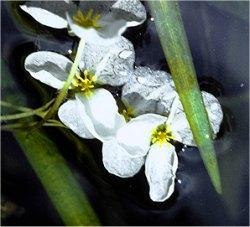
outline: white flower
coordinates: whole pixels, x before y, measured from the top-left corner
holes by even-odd
[[[137,116],[142,114],[149,113],[154,113],[166,116],[169,114],[173,101],[178,95],[176,91],[174,83],[169,74],[163,71],[153,70],[147,67],[137,67],[134,71],[134,73],[131,73],[129,79],[122,89],[122,100],[127,108],[129,109],[131,115]],[[218,133],[223,116],[222,110],[218,100],[214,96],[209,93],[202,91],[202,95],[205,107],[208,113],[208,116],[214,130],[214,134]],[[179,110],[176,114],[180,115],[180,121],[186,119],[182,116],[185,115],[183,109],[181,102],[179,100]],[[185,122],[180,122],[179,125],[188,132],[190,129],[188,121],[185,120]],[[187,140],[190,141],[190,138]],[[194,144],[194,141],[191,143]]]
[[[115,40],[125,31],[127,27],[136,26],[144,22],[146,18],[146,10],[139,0],[119,0],[115,1],[80,1],[78,5],[75,3],[70,1],[69,3],[63,2],[50,1],[28,2],[24,5],[19,6],[26,12],[39,22],[44,25],[54,28],[61,29],[66,28],[69,26],[74,34],[82,38],[85,38],[87,43],[91,43],[95,45],[100,43],[104,43],[104,45],[108,45]]]
[[[80,136],[84,138],[97,138],[102,141],[110,137],[113,138],[118,128],[125,123],[124,117],[118,113],[118,108],[115,100],[110,92],[104,89],[96,87],[100,74],[95,75],[94,73],[87,69],[79,69],[72,82],[70,89],[75,91],[75,100],[70,100],[63,104],[59,109],[58,114],[63,123],[64,123]],[[72,66],[73,62],[61,55],[53,52],[43,51],[33,53],[28,56],[25,61],[25,69],[35,78],[46,84],[58,89],[62,88]],[[118,82],[121,79],[117,78]]]
[[[168,117],[150,113],[141,115],[133,119],[118,130],[115,138],[109,142],[109,146],[103,146],[103,157],[105,166],[108,171],[113,174],[119,176],[125,171],[132,176],[137,173],[143,163],[136,161],[140,158],[145,158],[145,172],[150,189],[150,198],[154,201],[160,202],[164,201],[170,197],[174,190],[175,180],[175,176],[178,164],[178,159],[175,151],[175,147],[171,144],[174,140],[191,146],[195,146],[193,139],[192,133],[189,127],[188,122],[183,111],[182,106],[178,98],[176,97],[172,105],[170,113]],[[219,119],[212,119],[211,125],[215,133],[218,129],[221,122],[221,113],[217,113]],[[126,161],[122,160],[114,161],[109,159],[111,155],[110,152],[122,154],[121,157],[127,154]],[[213,107],[209,106],[209,111],[213,111]],[[115,152],[109,147],[115,147]]]
[[[175,86],[171,78],[170,74],[163,71],[153,70],[147,67],[137,67],[131,75],[129,79],[122,89],[122,100],[127,107],[131,109],[134,115],[137,116],[146,113],[156,113],[161,115],[168,114],[170,110],[173,100],[176,95]]]
[[[97,77],[98,83],[103,84],[109,84],[113,86],[119,86],[125,83],[129,78],[134,65],[135,55],[134,51],[133,46],[126,38],[120,37],[117,41],[108,48],[102,45],[96,46],[86,44],[82,58],[79,67],[82,71],[88,70],[94,73]],[[68,75],[72,65],[72,61],[65,57],[59,54],[53,52],[47,51],[41,51],[30,54],[26,59],[25,62],[25,69],[30,72],[33,77],[55,88],[60,89],[63,85]]]

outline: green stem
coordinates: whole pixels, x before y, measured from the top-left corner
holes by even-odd
[[[44,112],[54,101],[54,99],[51,100],[43,106],[34,110],[29,108],[23,107],[16,107],[13,105],[9,103],[1,101],[1,106],[4,103],[5,107],[9,107],[17,109],[20,111],[23,111],[24,113],[13,114],[9,115],[4,115],[0,116],[0,121],[4,121],[15,120],[23,118],[30,117],[36,115],[43,118],[44,116]]]
[[[221,181],[214,147],[212,139],[213,138],[210,123],[208,117],[199,88],[193,63],[185,31],[179,9],[178,2],[172,1],[158,0],[160,1],[148,1],[153,16],[163,49],[178,93],[188,120],[196,143],[200,151],[204,163],[213,184],[218,193],[221,193]]]
[[[62,102],[63,102],[67,95],[68,90],[76,73],[77,73],[78,66],[80,62],[84,50],[85,44],[85,40],[82,38],[79,43],[75,59],[70,71],[69,75],[63,87],[60,91],[53,105],[45,116],[43,120],[43,121],[47,121],[48,119],[52,118],[58,109]]]
[[[53,204],[67,226],[85,226],[90,225],[94,226],[100,224],[99,221],[89,203],[88,199],[83,192],[80,186],[75,179],[75,178],[64,159],[60,154],[55,145],[41,130],[33,130],[31,134],[24,131],[15,132],[14,134],[22,149],[27,158],[28,159],[44,187]]]
[[[35,122],[28,123],[24,122],[20,123],[15,123],[11,124],[1,125],[1,130],[5,130],[9,131],[13,130],[28,129],[32,129],[34,125],[38,123],[37,121]],[[60,122],[56,120],[48,120],[47,122],[43,123],[43,126],[46,127],[59,127],[68,129],[69,128],[65,126],[65,125]]]
[[[2,101],[0,101],[0,105],[4,107],[6,107],[18,110],[18,111],[25,112],[33,110],[33,109],[25,107],[19,106],[14,105],[8,102]]]
[[[0,116],[0,121],[4,121],[15,120],[23,118],[30,117],[36,115],[40,116],[39,112],[36,110],[32,110],[34,111],[31,111],[23,113],[16,114],[6,115]]]

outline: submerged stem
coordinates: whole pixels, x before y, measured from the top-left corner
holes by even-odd
[[[54,99],[53,99],[51,100],[43,106],[38,108],[34,110],[30,108],[22,107],[18,106],[14,106],[14,105],[7,102],[5,102],[1,101],[1,105],[7,107],[13,108],[24,112],[22,113],[7,115],[0,116],[0,121],[16,120],[19,119],[33,116],[35,115],[43,118],[45,113],[44,112],[54,101]]]
[[[33,111],[26,112],[17,114],[6,115],[0,116],[0,121],[4,121],[15,120],[23,118],[30,117],[36,115],[40,116],[38,111],[37,110],[33,110]]]
[[[32,110],[33,110],[33,109],[25,107],[19,106],[14,105],[8,102],[2,101],[0,101],[0,105],[6,107],[18,110],[18,111],[25,112]]]
[[[14,130],[27,129],[32,129],[33,126],[39,122],[37,121],[28,123],[24,122],[20,123],[15,123],[11,124],[1,125],[1,130],[8,131]],[[60,122],[56,120],[49,120],[42,125],[45,127],[55,127],[68,128],[65,125]]]

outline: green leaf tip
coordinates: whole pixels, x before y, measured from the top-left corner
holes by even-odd
[[[196,143],[198,147],[203,161],[212,182],[216,191],[221,195],[222,189],[220,175],[212,138],[212,131],[197,80],[190,50],[177,1],[171,1],[161,0],[159,1],[149,1],[147,2],[150,8],[152,14],[165,56],[167,61],[178,93],[193,134]]]

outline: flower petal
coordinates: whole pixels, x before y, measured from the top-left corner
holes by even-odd
[[[78,24],[73,21],[71,15],[68,14],[67,19],[70,27],[73,33],[78,36],[85,38],[87,43],[91,43],[94,44],[98,43],[102,43],[102,45],[110,45],[115,42],[126,29],[127,27],[134,26],[141,24],[146,18],[146,11],[143,5],[137,0],[130,0],[128,5],[128,1],[119,0],[112,5],[113,1],[101,2],[103,1],[97,3],[93,1],[94,2],[81,1],[80,6],[81,10],[85,13],[89,12],[90,8],[95,13],[93,14],[100,13],[100,18],[98,22],[100,26],[99,28],[91,28],[82,26]]]
[[[106,45],[108,46],[112,44],[119,38],[117,34],[114,35],[116,36],[106,36],[104,31],[102,35],[102,32],[99,32],[103,30],[104,29],[86,28],[75,23],[74,23],[72,19],[68,13],[66,13],[66,16],[69,27],[72,33],[81,38],[84,38],[87,44],[88,43],[89,43],[93,45],[99,43],[103,44],[101,45]],[[105,29],[104,30],[105,32]]]
[[[135,54],[134,49],[132,43],[125,38],[124,37],[120,37],[117,41],[117,42],[110,46],[107,51],[107,47],[105,52],[102,53],[102,58],[100,62],[97,62],[95,70],[98,77],[98,82],[102,84],[108,84],[114,86],[120,86],[126,83],[130,77],[134,67],[135,58]]]
[[[102,141],[109,139],[110,137],[114,137],[118,129],[125,124],[125,120],[123,116],[118,113],[118,108],[115,100],[111,93],[105,89],[95,89],[91,95],[92,96],[87,96],[79,93],[75,95],[77,99],[85,108],[85,110],[94,127],[87,128],[93,135],[97,134],[99,139]]]
[[[223,112],[220,104],[218,100],[211,94],[203,91],[202,94],[205,106],[208,113],[208,115],[211,125],[215,135],[219,132],[221,123],[222,123],[223,117]]]
[[[136,26],[142,23],[146,20],[146,12],[145,8],[142,3],[138,0],[117,0],[115,4],[114,3],[111,9],[113,13],[115,13],[117,18],[121,18],[127,21],[127,26]]]
[[[104,166],[108,171],[110,173],[123,178],[131,177],[138,173],[144,163],[144,157],[139,157],[135,158],[128,155],[125,149],[119,145],[115,139],[113,139],[103,143],[102,153],[103,155],[103,162]]]
[[[140,115],[146,113],[155,113],[165,115],[169,112],[174,98],[176,94],[173,81],[170,77],[170,75],[163,71],[158,71],[152,70],[147,67],[138,67],[134,72],[134,74],[124,86],[122,90],[122,100],[128,108],[133,109],[135,116]]]
[[[61,105],[58,111],[58,116],[61,121],[69,128],[75,133],[79,136],[83,138],[90,139],[94,138],[94,137],[89,131],[82,120],[83,119],[79,116],[82,115],[82,117],[86,117],[86,113],[83,112],[79,113],[77,103],[78,103],[77,100],[70,100]]]
[[[168,143],[169,144],[164,144],[160,145],[156,144],[152,145],[147,156],[145,164],[145,173],[149,184],[150,190],[149,194],[151,199],[156,202],[160,202],[164,201],[170,197],[174,191],[175,180],[175,176],[178,164],[178,159],[175,150],[174,146]]]
[[[31,76],[40,81],[44,83],[57,89],[58,89],[62,88],[64,83],[67,78],[71,68],[72,64],[72,62],[67,58],[62,55],[53,52],[45,51],[40,51],[31,54],[25,59],[25,63],[24,64],[25,68],[31,75]]]
[[[125,125],[118,130],[117,135],[117,139],[119,144],[125,148],[129,155],[136,157],[140,157],[146,155],[150,147],[151,138],[152,134],[152,130],[159,125],[163,123],[167,120],[167,118],[159,115],[153,114],[144,114],[133,119]]]
[[[190,127],[181,103],[178,97],[172,111],[170,112],[174,111],[172,122],[172,128],[174,136],[176,137],[178,141],[183,143],[184,144],[192,146],[196,146]],[[203,99],[213,131],[215,135],[218,133],[223,117],[223,113],[220,105],[218,101],[214,96],[209,93],[202,91],[202,95]]]
[[[46,26],[54,28],[59,29],[67,28],[67,22],[65,18],[65,13],[68,8],[67,4],[63,2],[44,1],[44,2],[35,3],[35,2],[23,5],[20,5],[20,8],[31,16],[37,21],[42,24]],[[55,11],[56,12],[51,12],[51,10]]]

